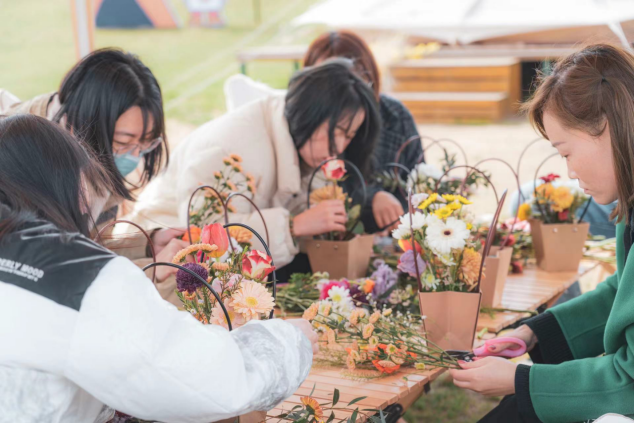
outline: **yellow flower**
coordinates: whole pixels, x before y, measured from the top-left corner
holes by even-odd
[[[436,201],[438,197],[438,195],[437,193],[433,193],[417,207],[422,210],[423,210],[427,209],[430,205]]]
[[[467,248],[463,251],[463,255],[461,263],[461,267],[462,279],[467,285],[471,287],[477,283],[479,274],[482,257],[480,253],[471,248]]]
[[[374,325],[369,323],[370,324],[365,325],[363,331],[363,338],[366,339],[370,338],[372,335],[375,328]]]
[[[238,226],[231,226],[229,230],[230,237],[235,239],[238,243],[243,244],[251,244],[251,240],[253,235],[252,232],[245,228]]]
[[[311,321],[317,316],[319,307],[318,303],[313,303],[309,308],[304,311],[302,318],[306,320]]]
[[[453,202],[457,200],[457,197],[454,195],[448,194],[444,194],[443,193],[442,198],[445,199],[448,203]]]
[[[381,316],[381,313],[378,311],[376,311],[370,316],[369,321],[372,325],[373,324],[377,322]]]
[[[440,219],[444,219],[452,215],[453,211],[452,209],[447,206],[444,207],[435,211],[434,215]]]
[[[242,158],[240,155],[236,154],[230,154],[230,156],[229,157],[234,161],[238,163],[241,163],[243,159]]]
[[[370,347],[372,348],[377,347],[378,343],[379,345],[379,340],[377,336],[373,336],[369,338],[368,342]]]
[[[552,192],[550,199],[554,202],[552,209],[557,212],[560,212],[571,207],[574,200],[574,197],[569,188],[565,186],[560,186]]]
[[[546,203],[547,199],[549,199],[553,193],[555,189],[551,183],[546,183],[541,185],[536,188],[536,196],[539,197],[539,203],[542,204]]]
[[[461,203],[454,201],[456,202],[453,202],[449,203],[446,207],[450,208],[453,211],[461,209],[462,206]]]
[[[466,227],[469,231],[470,230],[474,227],[473,226],[471,223],[467,222],[466,223]]]
[[[469,205],[474,203],[470,201],[466,198],[460,195],[456,195],[456,200],[458,200],[461,204],[465,205]]]
[[[335,199],[345,201],[346,197],[341,186],[336,186],[328,185],[321,188],[314,190],[310,195],[310,201],[312,205],[317,204],[323,201]]]
[[[415,363],[415,365],[414,366],[416,370],[425,370],[425,368],[426,368],[424,363]]]
[[[323,410],[317,400],[307,396],[301,398],[302,404],[314,414],[315,420],[320,421],[324,418],[324,414]]]
[[[518,219],[521,221],[525,221],[532,216],[531,207],[532,206],[528,203],[522,203],[518,210]]]

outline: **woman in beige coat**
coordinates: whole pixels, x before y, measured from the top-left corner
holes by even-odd
[[[148,185],[137,201],[130,219],[147,227],[158,224],[173,227],[186,225],[188,202],[193,191],[202,184],[213,184],[214,172],[223,168],[223,158],[231,154],[238,154],[243,158],[243,170],[254,175],[256,183],[255,203],[261,210],[267,225],[270,238],[270,248],[277,267],[290,263],[298,252],[297,237],[318,235],[332,231],[344,231],[347,218],[343,202],[339,200],[325,201],[309,209],[305,210],[308,181],[313,170],[325,159],[331,156],[346,158],[358,166],[363,173],[367,173],[380,128],[378,106],[372,89],[355,74],[352,61],[345,59],[333,59],[315,67],[307,68],[292,77],[286,97],[276,95],[248,104],[200,127],[175,149],[166,171]],[[237,211],[230,214],[230,221],[246,223],[264,236],[264,228],[259,215],[252,210],[248,202],[237,199],[231,204]]]

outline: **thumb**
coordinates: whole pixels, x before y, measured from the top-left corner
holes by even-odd
[[[460,361],[459,362],[459,363],[462,369],[472,369],[480,367],[486,364],[485,360],[478,360],[470,362]]]

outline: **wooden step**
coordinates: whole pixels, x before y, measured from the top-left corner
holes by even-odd
[[[499,121],[509,113],[509,97],[505,92],[467,93],[443,92],[395,92],[390,95],[402,102],[410,111],[417,123],[482,123]]]

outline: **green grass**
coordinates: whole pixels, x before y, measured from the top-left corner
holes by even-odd
[[[136,54],[150,67],[162,86],[167,117],[199,125],[226,110],[222,87],[227,76],[240,71],[235,56],[241,49],[261,45],[308,44],[321,28],[294,28],[289,25],[289,21],[309,8],[316,0],[261,0],[262,22],[259,27],[254,21],[252,0],[229,0],[226,7],[228,26],[222,29],[194,28],[187,27],[187,12],[180,0],[172,0],[185,25],[181,30],[95,30],[95,48],[111,46],[119,47]],[[7,89],[23,99],[56,90],[63,76],[75,64],[75,51],[72,29],[70,2],[65,0],[0,0],[0,48],[3,53],[0,57],[0,88]],[[263,63],[249,65],[249,76],[279,88],[285,87],[294,67],[288,62]]]
[[[463,390],[454,386],[451,377],[446,373],[432,383],[430,392],[413,404],[404,417],[408,423],[474,423],[484,416],[500,402],[500,398],[488,398],[467,390]]]

